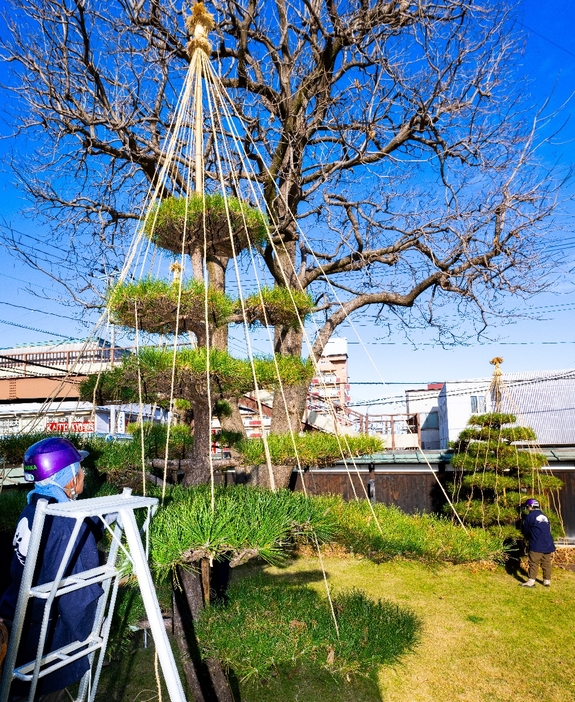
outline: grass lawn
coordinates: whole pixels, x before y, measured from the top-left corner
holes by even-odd
[[[470,702],[565,702],[575,700],[575,572],[554,569],[552,587],[529,590],[518,587],[518,581],[501,566],[494,571],[447,565],[431,568],[420,563],[400,560],[379,564],[352,558],[325,558],[325,565],[333,588],[360,588],[373,598],[385,598],[410,607],[422,618],[424,627],[420,644],[393,667],[383,667],[376,678],[356,678],[349,682],[336,681],[327,671],[303,666],[282,670],[265,682],[240,684],[241,701],[293,700],[299,702],[440,702],[454,700]],[[98,702],[131,702],[157,699],[153,671],[153,651],[149,649],[125,657],[119,669],[111,665],[106,671],[97,698]],[[287,584],[305,584],[325,592],[317,559],[299,558],[284,568],[265,567],[267,577]],[[249,575],[251,568],[244,568],[235,575]]]

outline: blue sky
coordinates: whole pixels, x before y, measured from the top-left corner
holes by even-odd
[[[488,362],[495,354],[505,357],[504,370],[512,371],[553,369],[575,367],[575,295],[575,236],[573,224],[575,208],[572,202],[565,202],[557,219],[564,245],[564,262],[557,275],[552,289],[531,299],[525,306],[524,313],[538,318],[494,326],[489,333],[492,342],[472,342],[468,345],[445,349],[436,344],[432,334],[424,331],[413,334],[409,340],[398,333],[386,338],[384,329],[374,327],[366,317],[358,319],[356,329],[377,368],[377,373],[353,330],[345,327],[338,332],[349,340],[351,380],[358,382],[377,382],[380,374],[387,381],[417,383],[488,375],[492,369]],[[567,124],[555,143],[542,146],[541,154],[547,161],[567,166],[575,163],[575,131],[573,127],[574,100],[569,98],[575,90],[575,48],[572,40],[575,23],[575,3],[568,0],[523,0],[519,5],[519,16],[524,26],[526,43],[523,64],[533,83],[525,87],[534,106],[541,106],[549,98],[548,113],[557,111],[554,125]],[[87,329],[74,321],[78,314],[73,308],[59,307],[44,298],[57,294],[57,288],[48,278],[42,279],[14,259],[4,250],[0,250],[0,347],[50,340],[55,341],[65,336],[87,336]],[[0,216],[16,227],[41,238],[30,220],[24,223],[17,214],[24,205],[6,173],[0,171]],[[387,390],[374,386],[352,386],[352,396],[359,401],[404,391],[404,387],[393,385]],[[0,143],[0,153],[12,145],[5,140]],[[7,66],[0,66],[1,75],[6,75]],[[575,185],[571,185],[569,195],[575,195]],[[261,347],[268,347],[260,333]],[[454,315],[454,324],[462,323]]]

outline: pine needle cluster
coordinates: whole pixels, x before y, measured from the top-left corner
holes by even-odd
[[[99,404],[110,402],[139,402],[139,383],[142,387],[143,401],[166,405],[166,398],[170,396],[174,358],[173,350],[154,347],[143,347],[138,354],[124,357],[120,365],[115,368],[87,378],[80,385],[80,398],[91,402],[94,396]],[[176,352],[175,363],[175,397],[186,400],[191,393],[207,395],[207,381],[208,367],[211,381],[210,392],[214,403],[218,400],[241,395],[254,389],[254,371],[249,360],[235,358],[225,351],[202,347],[195,349],[181,349]],[[275,390],[281,384],[286,387],[310,382],[314,372],[311,361],[279,354],[274,357],[264,356],[254,359],[255,374],[260,388]]]
[[[376,437],[367,436],[347,437],[340,437],[319,432],[314,432],[301,435],[279,434],[270,434],[267,439],[272,465],[297,465],[298,457],[301,467],[312,468],[322,467],[331,465],[342,458],[342,454],[348,459],[352,456],[368,455],[382,451],[384,447],[382,440]],[[264,465],[266,461],[263,439],[242,439],[235,447],[240,454],[242,462],[246,465],[253,466]]]
[[[244,305],[245,315],[248,323],[253,324],[258,323],[265,326],[287,326],[298,329],[315,307],[313,300],[310,294],[302,290],[294,290],[279,286],[274,287],[264,287],[257,293],[246,298]],[[238,312],[242,311],[238,305]]]
[[[232,256],[249,246],[263,243],[267,238],[267,218],[261,210],[250,207],[247,203],[232,196],[224,196],[218,193],[210,194],[191,193],[187,198],[179,197],[169,197],[161,201],[150,213],[144,225],[144,233],[155,245],[181,255],[183,240],[185,250],[202,248],[206,240],[209,253],[220,256]]]
[[[177,327],[180,332],[193,331],[202,333],[205,326],[206,311],[205,307],[207,294],[208,322],[211,327],[219,327],[227,323],[234,312],[235,303],[228,295],[210,287],[206,290],[203,281],[189,279],[182,284],[181,288],[178,280],[171,282],[147,277],[135,282],[120,283],[113,288],[108,298],[108,304],[114,323],[131,328],[159,334],[174,333]]]
[[[167,507],[158,512],[151,526],[151,556],[155,571],[160,579],[168,576],[177,565],[187,566],[204,558],[230,561],[232,568],[257,557],[271,563],[281,563],[295,542],[315,542],[316,537],[320,542],[331,540],[336,528],[335,519],[322,508],[321,504],[299,493],[281,490],[275,492],[261,488],[240,486],[216,488],[215,506],[212,510],[210,489],[207,485],[188,490],[177,487],[170,489]]]

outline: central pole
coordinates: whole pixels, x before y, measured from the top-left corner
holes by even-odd
[[[194,129],[195,151],[195,192],[202,195],[204,191],[203,132],[203,106],[202,83],[203,62],[204,56],[209,57],[211,50],[211,45],[207,37],[209,32],[214,27],[214,21],[212,16],[205,8],[201,1],[194,5],[191,16],[187,20],[187,25],[191,38],[187,47],[188,54],[192,65],[195,69],[195,108]]]

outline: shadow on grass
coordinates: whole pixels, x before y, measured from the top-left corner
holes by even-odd
[[[376,673],[368,676],[355,676],[348,681],[335,678],[330,672],[316,665],[303,663],[295,666],[280,666],[274,675],[264,681],[250,681],[242,684],[242,702],[268,702],[272,700],[296,700],[300,702],[355,702],[383,702],[378,683]]]
[[[323,574],[321,570],[317,569],[294,572],[275,572],[272,574],[264,571],[265,564],[250,564],[245,570],[237,571],[237,575],[241,577],[255,577],[257,573],[266,583],[289,586],[295,587],[324,581],[323,580]]]
[[[377,678],[382,665],[395,665],[420,641],[421,621],[410,609],[385,600],[373,600],[357,589],[332,592],[332,603],[337,616],[337,631],[326,596],[308,585],[323,582],[322,570],[312,569],[295,572],[269,571],[261,564],[251,564],[236,571],[229,591],[229,606],[218,605],[205,611],[198,622],[198,637],[203,643],[205,654],[228,662],[244,680],[239,687],[243,702],[276,699],[296,699],[300,702],[331,702],[335,699],[363,702],[382,702]]]
[[[143,648],[143,635],[137,635],[132,643],[132,648],[124,654],[103,668],[96,697],[96,702],[123,702],[129,700],[134,700],[145,690],[155,691],[157,687],[154,672],[154,647]]]
[[[521,565],[521,559],[524,551],[523,544],[519,545],[515,544],[507,553],[507,558],[505,562],[505,571],[511,576],[519,582],[523,582],[527,576],[527,572]]]

